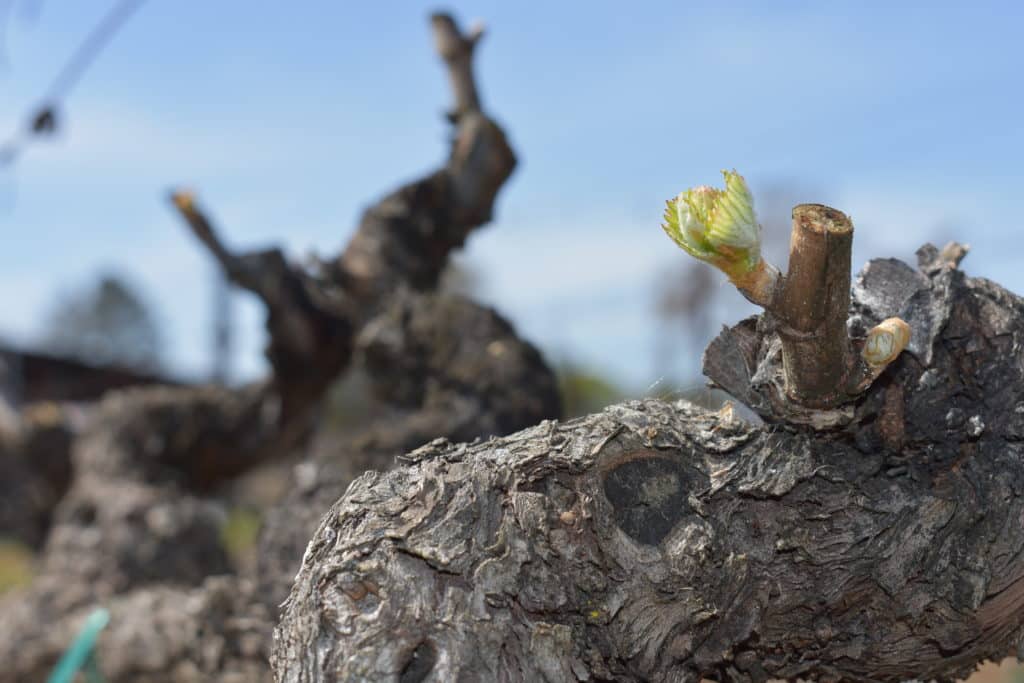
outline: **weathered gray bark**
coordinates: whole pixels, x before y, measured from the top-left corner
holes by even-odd
[[[283,598],[318,518],[357,473],[370,466],[386,467],[407,448],[438,436],[465,439],[512,431],[560,414],[555,379],[538,352],[492,311],[471,302],[431,294],[451,254],[473,230],[489,220],[496,194],[514,168],[515,158],[500,128],[479,110],[479,98],[463,100],[472,83],[458,85],[451,156],[439,170],[396,191],[369,208],[344,254],[310,269],[289,264],[277,250],[237,254],[227,248],[189,194],[175,193],[174,202],[199,240],[212,252],[233,282],[259,296],[268,311],[270,378],[239,390],[216,387],[149,388],[110,394],[95,408],[70,449],[71,481],[64,496],[56,495],[38,577],[26,590],[0,597],[0,682],[43,679],[95,603],[111,608],[111,626],[100,641],[99,654],[109,681],[269,681],[268,652],[277,603]],[[264,460],[283,457],[302,443],[315,421],[325,391],[353,359],[373,368],[373,385],[389,413],[312,465],[323,507],[311,507],[304,475],[297,476],[296,493],[266,530],[257,577],[233,577],[219,537],[222,514],[217,489]],[[451,19],[437,15],[432,22],[441,54],[457,82],[472,78],[469,61],[477,36],[463,37]],[[402,428],[383,429],[385,418]]]
[[[188,472],[175,467],[181,447],[194,444],[203,422],[190,423],[187,417],[201,405],[215,405],[214,391],[196,390],[190,402],[181,401],[183,389],[141,389],[110,395],[95,408],[86,425],[73,442],[71,457],[74,477],[69,490],[57,506],[39,561],[39,572],[28,588],[0,597],[0,662],[0,681],[44,680],[86,615],[97,603],[112,606],[116,618],[135,617],[119,627],[135,633],[137,648],[120,652],[122,660],[138,653],[138,674],[153,660],[164,661],[183,645],[182,638],[165,637],[155,625],[173,617],[162,613],[163,606],[172,604],[180,611],[206,577],[231,571],[219,534],[222,515],[216,502],[196,496],[187,486]],[[159,596],[182,591],[181,601]],[[134,675],[111,680],[138,680]]]
[[[113,621],[98,645],[110,681],[264,681],[274,609],[301,563],[272,654],[277,680],[693,680],[702,675],[735,681],[797,676],[854,680],[947,679],[966,673],[981,657],[1006,655],[1024,639],[1024,303],[989,282],[968,279],[950,266],[962,253],[924,251],[921,274],[894,261],[874,262],[853,288],[854,337],[889,315],[903,316],[915,330],[910,349],[857,402],[814,423],[826,431],[774,422],[760,428],[738,421],[731,410],[711,414],[684,403],[635,402],[566,424],[547,422],[510,437],[458,446],[451,443],[523,428],[557,412],[555,383],[537,353],[495,314],[470,302],[430,294],[451,250],[490,215],[494,197],[515,164],[502,130],[482,113],[470,66],[478,34],[462,35],[450,18],[434,17],[433,28],[456,92],[452,153],[442,168],[371,206],[344,254],[310,269],[292,266],[276,251],[237,255],[226,248],[200,213],[185,218],[237,284],[255,292],[267,305],[272,377],[241,391],[205,388],[149,389],[112,395],[98,406],[70,449],[72,480],[58,485],[39,578],[27,591],[0,599],[0,682],[42,679],[96,601],[110,607]],[[256,463],[285,453],[307,434],[329,382],[354,359],[368,367],[387,414],[297,468],[294,491],[265,530],[256,576],[217,576],[230,570],[218,538],[217,488]],[[753,318],[723,333],[706,354],[707,375],[772,420],[781,368],[779,343],[769,321]],[[342,494],[354,475],[436,436],[391,473],[367,473]]]
[[[729,409],[713,414],[683,402],[635,401],[565,424],[548,422],[511,436],[469,446],[436,441],[411,453],[399,470],[363,475],[320,522],[276,633],[272,662],[278,682],[347,680],[449,681],[750,680],[797,677],[857,681],[950,680],[968,674],[980,660],[1016,653],[1024,638],[1024,301],[987,280],[967,278],[933,249],[924,249],[921,273],[893,260],[872,262],[855,284],[852,312],[865,327],[900,313],[916,331],[911,347],[865,394],[846,426],[829,431],[778,423],[755,426],[737,420]],[[778,360],[773,331],[747,320],[708,350],[718,378],[745,377],[748,383]]]
[[[112,617],[97,644],[97,654],[106,680],[139,683],[200,683],[210,681],[225,683],[249,683],[271,680],[265,661],[273,618],[261,603],[253,599],[253,588],[247,581],[228,576],[208,578],[192,587],[159,584],[122,593],[105,603]],[[51,660],[38,656],[41,651],[61,653],[74,638],[91,607],[87,607],[61,615],[41,628],[30,647],[4,649],[5,681],[45,681],[52,666]],[[22,613],[32,605],[22,600],[8,615],[26,624],[32,615]]]
[[[298,470],[291,493],[269,516],[262,532],[258,557],[261,598],[276,608],[287,596],[304,550],[323,513],[341,496],[354,478],[366,470],[391,468],[396,457],[434,438],[466,440],[511,432],[560,413],[555,379],[534,347],[518,338],[511,326],[498,315],[467,300],[432,294],[406,293],[396,297],[385,311],[367,325],[357,343],[375,393],[390,409],[341,442],[325,443]]]

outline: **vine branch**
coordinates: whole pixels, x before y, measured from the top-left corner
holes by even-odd
[[[664,230],[688,253],[721,269],[748,300],[763,307],[774,321],[781,346],[785,400],[811,410],[833,409],[859,396],[910,342],[910,328],[901,318],[889,318],[870,330],[864,340],[851,340],[847,327],[850,298],[852,241],[854,232],[852,221],[842,211],[819,204],[802,204],[794,207],[788,271],[784,276],[760,255],[760,229],[753,210],[753,199],[741,175],[725,172],[726,190],[697,187],[669,201]]]

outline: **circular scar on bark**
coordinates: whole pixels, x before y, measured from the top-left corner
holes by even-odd
[[[683,518],[692,514],[687,499],[696,482],[696,475],[679,460],[646,452],[632,454],[607,471],[604,480],[604,494],[613,507],[616,524],[629,536],[640,543],[648,545],[658,545]]]

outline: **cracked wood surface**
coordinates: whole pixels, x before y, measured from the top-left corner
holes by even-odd
[[[919,272],[893,260],[873,262],[858,279],[852,309],[867,326],[904,308],[930,331],[865,394],[851,423],[829,432],[786,424],[755,426],[737,420],[732,410],[711,413],[684,402],[633,401],[566,424],[548,422],[514,435],[471,445],[436,441],[410,454],[400,470],[361,476],[320,523],[275,634],[273,666],[282,683],[345,680],[643,681],[811,679],[868,681],[949,680],[968,675],[980,661],[1015,653],[1024,629],[1024,301],[984,279],[969,279],[926,247]]]

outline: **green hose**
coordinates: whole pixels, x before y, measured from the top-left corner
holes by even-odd
[[[88,683],[104,683],[104,679],[99,670],[95,654],[95,648],[98,637],[103,628],[108,624],[110,617],[108,610],[101,608],[97,608],[86,619],[82,628],[68,649],[61,658],[47,680],[47,683],[73,683],[77,673],[82,670]]]

